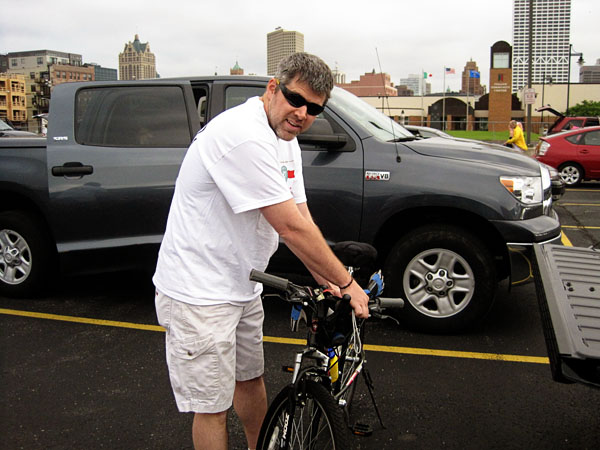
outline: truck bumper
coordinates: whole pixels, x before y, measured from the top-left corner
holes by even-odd
[[[496,227],[502,235],[507,243],[507,247],[510,263],[510,277],[511,285],[517,285],[533,280],[532,264],[531,261],[534,256],[533,249],[533,244],[561,244],[561,229],[557,214],[553,211],[551,216],[540,216],[532,219],[516,221],[497,221],[493,222]]]

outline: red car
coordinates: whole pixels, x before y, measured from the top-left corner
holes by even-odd
[[[582,180],[600,179],[600,126],[594,126],[555,134],[550,136],[540,137],[535,150],[535,158],[539,161],[556,168],[567,185],[573,186],[579,184]]]

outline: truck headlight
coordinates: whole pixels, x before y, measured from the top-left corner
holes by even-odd
[[[501,176],[500,179],[501,184],[516,198],[521,202],[529,205],[541,203],[543,200],[543,194],[542,181],[541,177],[508,176]]]

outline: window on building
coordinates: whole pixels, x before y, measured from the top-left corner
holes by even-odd
[[[34,80],[35,78],[35,72],[30,72],[30,79]]]
[[[42,65],[43,63],[43,57],[39,56],[38,58],[37,56],[37,63],[38,65]]]

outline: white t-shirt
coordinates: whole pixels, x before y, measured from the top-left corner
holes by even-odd
[[[261,293],[262,285],[248,281],[251,269],[265,270],[270,258],[278,247],[278,235],[258,209],[294,198],[297,204],[306,202],[302,172],[301,153],[296,138],[291,141],[280,140],[269,126],[263,103],[257,96],[243,104],[220,114],[198,133],[190,146],[180,169],[153,280],[157,289],[170,297],[188,303],[201,305],[250,301]]]

